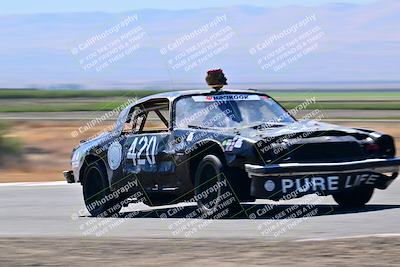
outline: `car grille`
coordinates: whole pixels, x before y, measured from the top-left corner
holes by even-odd
[[[335,162],[357,160],[364,159],[366,158],[365,153],[361,145],[353,137],[334,137],[330,138],[324,137],[319,137],[315,138],[306,138],[296,142],[290,142],[290,140],[277,146],[273,146],[273,149],[264,152],[262,156],[265,163],[276,162],[274,163],[285,162]]]
[[[340,161],[357,160],[363,158],[363,151],[359,144],[355,142],[345,143],[339,143],[333,142],[331,143],[321,143],[301,144],[297,144],[290,146],[286,152],[287,155],[283,157],[283,160],[287,162],[323,162]]]

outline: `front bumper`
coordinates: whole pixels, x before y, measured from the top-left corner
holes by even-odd
[[[68,171],[63,171],[64,178],[65,178],[68,183],[75,183],[74,175],[72,170]]]
[[[368,159],[359,161],[314,163],[287,163],[264,165],[266,166],[246,164],[245,169],[251,179],[251,196],[258,198],[280,199],[283,196],[295,192],[296,197],[312,193],[330,194],[345,190],[350,190],[355,187],[364,186],[368,186],[381,189],[386,189],[397,176],[399,172],[400,158],[378,159]]]
[[[249,174],[250,177],[255,176],[273,176],[280,175],[278,176],[287,175],[317,174],[328,173],[353,172],[373,171],[374,172],[391,172],[398,173],[400,164],[400,158],[391,158],[389,159],[370,159],[357,161],[330,163],[288,163],[265,165],[265,166],[246,164],[245,169]]]

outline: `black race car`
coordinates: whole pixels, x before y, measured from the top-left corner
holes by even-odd
[[[371,199],[374,189],[386,189],[398,174],[400,159],[395,157],[394,141],[391,136],[366,129],[347,128],[311,120],[298,121],[272,98],[265,94],[250,90],[205,90],[201,91],[185,91],[156,94],[139,100],[122,111],[113,130],[81,144],[72,151],[72,171],[65,171],[64,176],[69,183],[82,183],[86,207],[93,216],[109,216],[117,214],[123,205],[133,201],[140,201],[152,206],[197,201],[199,213],[205,216],[220,213],[230,216],[244,211],[240,203],[263,199],[278,200],[296,198],[308,194],[332,195],[339,205],[345,207],[363,206]]]

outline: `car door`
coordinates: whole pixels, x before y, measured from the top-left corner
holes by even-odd
[[[150,192],[165,191],[167,188],[171,190],[177,187],[175,172],[175,164],[173,160],[173,156],[174,152],[170,145],[172,136],[169,127],[169,101],[166,99],[161,100],[154,100],[141,104],[134,108],[131,121],[132,130],[125,135],[125,141],[123,146],[124,162],[123,176],[136,176],[145,191]]]

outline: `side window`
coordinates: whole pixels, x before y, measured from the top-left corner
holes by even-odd
[[[136,107],[134,111],[132,117],[133,115],[132,124],[132,128],[133,132],[138,133],[140,129],[145,121],[146,115],[145,111],[140,107]]]
[[[143,120],[143,114],[139,114],[141,113],[141,108],[137,106],[133,108],[132,109],[129,114],[127,120],[124,125],[124,129],[123,132],[127,133],[134,132],[138,129],[139,129],[142,119]],[[142,116],[138,116],[141,115],[142,115]]]
[[[141,115],[137,116],[134,124],[133,125],[133,131],[135,132],[139,132],[140,130],[141,125],[144,123],[145,118],[145,114],[143,112]]]
[[[150,133],[165,132],[169,130],[169,100],[154,100],[142,104],[134,108],[129,126],[126,126],[126,128],[130,128],[130,131],[137,133]]]
[[[143,132],[159,132],[168,131],[168,122],[166,118],[168,118],[168,110],[158,109],[156,110],[149,110],[146,112],[144,125],[142,131]]]

